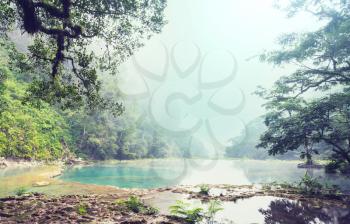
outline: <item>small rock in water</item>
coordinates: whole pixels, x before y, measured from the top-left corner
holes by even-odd
[[[47,181],[38,181],[40,182],[35,182],[33,185],[33,187],[42,187],[47,186],[51,183]]]
[[[7,164],[4,162],[0,162],[0,169],[3,169],[7,167]]]

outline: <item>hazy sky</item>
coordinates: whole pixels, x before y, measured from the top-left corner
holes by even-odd
[[[239,134],[246,123],[263,114],[264,110],[261,106],[264,102],[258,97],[252,94],[258,85],[269,87],[278,77],[291,71],[292,67],[275,68],[271,65],[262,63],[254,56],[264,51],[276,48],[276,41],[279,35],[290,32],[302,32],[316,29],[320,22],[309,15],[303,14],[291,19],[286,17],[286,13],[273,7],[274,0],[169,0],[166,16],[168,23],[164,28],[161,34],[155,36],[130,60],[122,66],[120,88],[124,94],[146,104],[148,113],[162,127],[175,132],[193,128],[197,125],[201,126],[200,130],[195,130],[196,135],[209,136],[200,134],[204,128],[205,122],[209,122],[216,137],[222,144],[226,144],[228,139]],[[184,97],[188,97],[188,101],[184,101]],[[241,111],[237,106],[242,106]]]

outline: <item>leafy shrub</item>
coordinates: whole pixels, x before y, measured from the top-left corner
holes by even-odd
[[[204,219],[203,209],[201,208],[190,208],[190,204],[179,200],[175,202],[177,203],[176,204],[169,207],[171,214],[178,216],[184,219],[186,222],[191,224],[196,223]]]
[[[209,195],[209,193],[210,189],[208,185],[204,184],[203,184],[199,186],[200,188],[200,189],[199,193],[205,195]]]
[[[306,173],[299,183],[298,184],[298,188],[302,193],[311,194],[320,194],[335,195],[340,194],[340,190],[339,190],[338,186],[329,184],[330,183],[326,182],[323,184],[320,183],[317,178],[313,178]]]
[[[24,187],[23,186],[18,188],[14,191],[14,194],[17,196],[21,196],[25,194],[25,192],[26,194],[28,190]]]
[[[222,203],[218,200],[211,200],[210,202],[209,200],[208,208],[206,213],[206,217],[208,224],[213,224],[214,222],[215,215],[220,211],[223,210]]]
[[[318,182],[317,178],[313,178],[306,173],[305,174],[304,176],[298,184],[298,187],[301,192],[308,194],[318,194],[322,193],[322,188],[323,188],[322,184]]]
[[[118,200],[114,203],[117,205],[121,207],[123,207],[136,213],[141,213],[149,215],[157,214],[159,212],[158,209],[150,206],[145,205],[137,196],[131,196],[126,200]]]
[[[86,215],[87,213],[88,206],[85,204],[79,204],[76,208],[77,213],[80,215]]]
[[[124,201],[125,206],[129,209],[136,213],[140,212],[143,208],[144,206],[140,199],[138,197],[134,196],[131,196],[127,199],[129,200]]]
[[[154,215],[159,213],[159,210],[156,208],[149,206],[147,206],[144,212],[144,214],[149,215]]]

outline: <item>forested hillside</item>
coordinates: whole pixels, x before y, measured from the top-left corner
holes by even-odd
[[[158,129],[148,119],[141,119],[140,113],[131,105],[121,116],[115,116],[107,111],[95,113],[82,109],[78,110],[62,109],[39,100],[28,99],[28,89],[32,81],[38,76],[27,62],[25,55],[17,51],[14,44],[9,39],[1,39],[1,45],[0,64],[1,86],[0,143],[0,157],[42,160],[51,160],[64,157],[71,154],[90,159],[126,159],[149,158],[159,158],[171,156],[179,156],[183,154],[180,145],[184,145],[185,139],[181,138],[172,138]],[[115,97],[119,97],[116,92]]]
[[[7,157],[42,159],[55,159],[63,156],[66,146],[71,143],[71,137],[69,134],[69,128],[65,120],[60,114],[47,104],[43,103],[40,108],[36,108],[22,101],[25,96],[27,85],[24,80],[25,74],[19,74],[21,71],[15,68],[17,62],[14,57],[20,55],[15,52],[12,45],[5,41],[1,42],[0,62],[1,92],[0,138],[0,156]]]

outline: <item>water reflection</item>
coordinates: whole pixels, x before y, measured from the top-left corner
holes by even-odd
[[[234,202],[232,201],[226,201],[222,203],[224,210],[218,212],[215,217],[215,224],[298,224],[350,224],[350,205],[346,208],[323,204],[315,205],[305,202],[269,196],[256,196],[245,199],[240,199]],[[147,196],[144,199],[146,203],[159,209],[161,214],[169,215],[169,206],[173,205],[178,200],[182,200],[191,204],[191,207],[200,207],[206,210],[208,205],[207,202],[196,199],[187,199],[186,195],[167,192],[159,192]]]
[[[305,203],[298,201],[293,201],[285,199],[278,199],[271,202],[268,209],[258,209],[264,216],[264,220],[266,224],[275,224],[277,223],[286,224],[346,224],[350,223],[350,207],[346,208],[334,207],[313,207]]]

